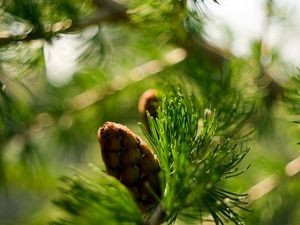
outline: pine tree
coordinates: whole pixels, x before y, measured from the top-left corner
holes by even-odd
[[[297,177],[300,169],[297,151],[299,114],[299,71],[293,70],[274,48],[269,51],[264,39],[253,41],[251,54],[246,57],[236,57],[230,51],[214,46],[205,38],[204,29],[208,9],[206,3],[210,1],[221,7],[223,2],[214,0],[175,1],[139,1],[85,0],[78,1],[64,0],[55,1],[41,0],[0,0],[0,119],[0,224],[132,224],[150,225],[182,223],[187,224],[297,224],[299,220],[299,183]],[[49,80],[49,62],[58,55],[50,51],[62,39],[66,47],[72,39],[78,44],[75,70],[71,80],[61,83]],[[268,23],[280,13],[275,1],[265,0]],[[284,79],[280,80],[273,73],[280,73]],[[75,169],[72,174],[69,164]]]

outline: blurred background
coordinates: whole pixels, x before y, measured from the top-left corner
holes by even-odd
[[[0,184],[0,224],[38,225],[44,224],[60,215],[51,202],[56,196],[60,176],[70,174],[76,169],[88,173],[90,164],[103,167],[97,139],[97,130],[106,120],[124,124],[142,137],[141,132],[137,124],[141,119],[137,109],[139,98],[148,88],[163,90],[166,83],[180,83],[184,89],[197,94],[203,106],[213,108],[224,121],[218,133],[252,148],[241,168],[251,164],[250,169],[227,184],[233,191],[249,193],[250,213],[243,213],[246,224],[269,225],[298,225],[300,220],[300,190],[299,173],[300,169],[299,100],[300,81],[299,77],[300,55],[300,1],[290,0],[218,0],[219,4],[212,0],[186,1],[144,1],[68,0],[53,1],[43,0],[0,0]]]

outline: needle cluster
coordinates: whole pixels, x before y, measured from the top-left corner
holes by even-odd
[[[245,196],[233,193],[223,188],[223,180],[241,174],[238,171],[237,166],[246,155],[248,150],[233,144],[228,140],[216,139],[215,133],[218,128],[218,122],[212,113],[204,113],[201,118],[201,110],[197,107],[193,98],[189,96],[185,96],[179,92],[163,99],[161,108],[158,111],[158,118],[148,117],[151,133],[144,132],[156,154],[160,162],[162,172],[161,175],[161,187],[163,195],[161,201],[166,212],[166,216],[165,220],[171,223],[175,221],[178,216],[192,219],[202,220],[207,213],[211,214],[216,224],[224,224],[224,221],[229,220],[237,224],[242,223],[242,218],[235,212],[234,208],[243,208]]]

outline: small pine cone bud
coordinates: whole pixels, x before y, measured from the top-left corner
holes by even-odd
[[[157,90],[152,89],[149,89],[140,97],[139,101],[138,110],[140,113],[142,117],[142,120],[148,132],[150,131],[149,124],[148,126],[147,112],[154,118],[158,117],[157,116],[157,110],[159,106],[160,102],[158,97]]]
[[[98,139],[100,144],[102,157],[108,174],[113,176],[125,185],[133,195],[135,198],[142,211],[147,211],[156,201],[152,193],[154,192],[159,198],[161,193],[158,174],[160,170],[159,162],[155,155],[148,145],[144,142],[136,135],[126,127],[120,124],[110,122],[106,122],[103,127],[100,127],[98,131]]]
[[[211,109],[207,108],[204,110],[204,117],[208,118],[212,116],[212,112]]]

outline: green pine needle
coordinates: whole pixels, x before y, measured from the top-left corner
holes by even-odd
[[[118,181],[114,178],[99,171],[98,175],[99,179],[94,179],[86,177],[78,173],[73,177],[63,177],[62,180],[66,186],[60,189],[60,195],[58,199],[54,201],[55,204],[66,212],[66,216],[62,219],[52,222],[53,225],[71,225],[69,224],[84,225],[109,224],[109,225],[128,224],[143,224],[143,218],[140,211],[133,198],[126,188]]]
[[[160,204],[156,207],[160,210],[154,210],[143,217],[136,203],[126,188],[116,179],[102,173],[97,174],[98,179],[93,179],[77,174],[74,178],[64,177],[65,187],[60,189],[60,197],[54,202],[68,214],[63,218],[52,223],[58,225],[77,224],[81,225],[102,224],[144,224],[143,219],[148,220],[149,224],[158,224],[162,221],[172,224],[179,218],[192,222],[201,221],[210,214],[214,220],[216,224],[223,224],[228,220],[236,224],[243,223],[238,211],[246,209],[245,195],[236,194],[224,188],[224,180],[241,174],[237,167],[250,149],[239,147],[227,139],[217,138],[218,122],[213,113],[207,110],[203,114],[198,108],[194,97],[185,95],[179,91],[163,98],[161,106],[158,110],[158,118],[154,119],[149,114],[150,135],[143,126],[143,131],[154,150],[160,162],[161,170],[160,176],[161,182],[162,197],[156,196]],[[149,222],[154,216],[157,211],[161,211],[164,210],[154,223]]]
[[[161,182],[163,193],[162,204],[166,211],[166,216],[165,220],[169,223],[174,222],[178,216],[193,219],[202,220],[206,213],[210,213],[216,224],[224,224],[224,221],[229,220],[237,224],[242,224],[242,219],[235,210],[235,208],[243,209],[245,204],[243,195],[240,196],[222,188],[222,184],[223,180],[241,174],[236,167],[242,160],[249,150],[232,145],[228,140],[217,142],[215,135],[218,128],[218,122],[213,114],[204,114],[204,118],[199,117],[202,113],[195,105],[195,100],[190,96],[185,96],[180,92],[174,93],[170,96],[163,98],[162,105],[158,112],[158,118],[154,119],[149,114],[148,119],[150,127],[150,134],[143,128],[145,134],[152,146],[160,162],[162,171],[161,176]]]

